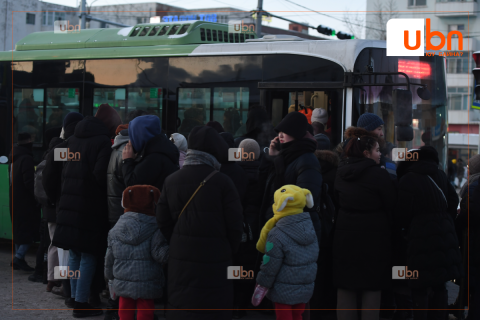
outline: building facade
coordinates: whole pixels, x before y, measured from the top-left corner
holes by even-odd
[[[387,34],[381,30],[385,30],[387,21],[392,18],[405,19],[417,18],[430,19],[431,31],[441,31],[445,36],[451,31],[460,31],[463,37],[462,43],[463,47],[461,56],[446,56],[447,70],[448,131],[449,153],[450,158],[465,160],[478,153],[479,141],[480,110],[472,109],[474,80],[472,70],[475,66],[472,56],[473,52],[480,50],[480,20],[478,16],[480,7],[476,0],[407,0],[391,1],[367,0],[366,29],[366,38],[371,39],[380,39]],[[452,38],[452,51],[459,51],[459,39],[455,34]],[[386,7],[395,9],[395,13],[386,13]],[[432,45],[436,41],[435,36],[432,40]],[[385,12],[378,13],[383,8]],[[442,49],[447,50],[447,45]]]

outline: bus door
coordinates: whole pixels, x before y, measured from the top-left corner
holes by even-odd
[[[311,118],[313,110],[318,109],[323,109],[322,123],[324,132],[330,139],[332,147],[341,141],[344,128],[344,122],[343,83],[332,82],[326,83],[288,83],[260,82],[258,86],[260,90],[260,104],[266,107],[267,112],[271,118],[272,124],[275,127],[290,112],[297,111],[305,114],[311,125],[313,123]],[[314,124],[317,133],[318,127]]]

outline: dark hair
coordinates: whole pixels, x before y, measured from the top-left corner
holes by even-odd
[[[362,153],[366,150],[370,152],[375,146],[378,142],[379,141],[375,138],[370,136],[362,136],[358,138],[356,137],[351,138],[347,145],[345,149],[345,155],[348,157],[357,157],[361,158],[365,155]]]
[[[127,115],[126,119],[126,123],[128,123],[137,117],[145,115],[149,115],[150,114],[146,111],[141,109],[136,109],[134,110],[129,112]]]

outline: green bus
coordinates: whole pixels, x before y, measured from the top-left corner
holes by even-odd
[[[354,40],[308,40],[286,35],[269,35],[259,39],[253,32],[239,33],[229,29],[229,25],[202,21],[177,22],[142,24],[125,28],[92,29],[61,33],[49,32],[33,33],[18,41],[14,51],[0,53],[0,238],[11,238],[8,165],[4,156],[8,156],[19,132],[30,132],[34,138],[34,156],[37,164],[48,146],[45,137],[48,130],[61,126],[64,117],[68,112],[77,111],[85,115],[94,115],[100,104],[107,103],[116,109],[123,119],[132,110],[141,109],[158,116],[167,134],[178,132],[187,135],[194,126],[215,120],[236,137],[244,134],[248,111],[253,104],[265,107],[274,126],[288,113],[289,108],[325,108],[328,112],[327,128],[333,147],[342,140],[344,130],[357,122],[358,117],[365,112],[371,112],[381,116],[385,123],[385,139],[398,147],[413,148],[426,144],[432,145],[438,150],[442,167],[446,165],[447,126],[445,64],[444,57],[386,57],[386,41]]]

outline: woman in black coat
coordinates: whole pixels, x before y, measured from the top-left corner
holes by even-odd
[[[362,293],[362,309],[380,309],[381,290],[390,286],[391,276],[391,212],[396,202],[396,193],[387,171],[378,166],[381,155],[376,138],[368,136],[350,139],[345,149],[346,159],[341,161],[338,168],[335,183],[335,191],[339,207],[334,234],[333,245],[333,283],[338,288],[337,309],[357,309],[357,291]],[[379,310],[362,310],[362,317],[378,318]],[[355,311],[345,311],[337,310],[338,319],[348,319]]]
[[[169,242],[170,246],[168,268],[168,309],[181,309],[167,312],[167,319],[200,319],[211,320],[232,318],[232,312],[228,310],[183,310],[187,309],[233,309],[233,280],[227,280],[227,268],[233,265],[233,256],[238,249],[243,234],[243,222],[242,207],[238,193],[230,178],[218,172],[211,177],[192,199],[191,198],[201,183],[205,179],[214,171],[220,169],[220,164],[227,156],[228,145],[213,128],[204,126],[193,128],[188,140],[189,147],[183,168],[166,178],[157,209],[157,220],[161,231]],[[190,198],[191,201],[181,213]]]
[[[12,152],[9,156],[9,163],[11,164],[9,169],[11,182],[11,215],[13,230],[13,239],[15,246],[15,257],[12,263],[13,268],[17,270],[32,271],[35,270],[29,266],[24,259],[26,253],[31,244],[40,239],[39,228],[40,230],[41,216],[40,207],[36,201],[34,194],[34,183],[35,173],[32,149],[33,144],[29,133],[20,133],[18,136],[18,143],[13,148]]]
[[[418,153],[418,161],[409,161],[401,162],[397,169],[398,183],[398,201],[394,211],[395,225],[404,229],[407,241],[404,260],[402,265],[408,266],[408,270],[418,270],[418,278],[409,280],[408,284],[412,289],[412,296],[414,304],[414,318],[422,320],[427,319],[427,310],[417,310],[421,309],[447,309],[448,293],[444,284],[449,280],[458,279],[461,275],[461,259],[458,241],[453,222],[458,204],[458,197],[453,187],[449,182],[445,173],[438,168],[439,162],[437,150],[430,146],[424,146],[417,150],[410,151]],[[430,310],[431,316],[438,320],[446,318],[445,311],[437,310]],[[429,294],[430,288],[434,291]]]
[[[107,193],[107,183],[106,174],[111,152],[111,138],[114,133],[109,130],[103,118],[87,116],[75,126],[75,134],[66,141],[66,146],[71,154],[80,153],[80,161],[65,161],[62,173],[62,181],[61,194],[57,214],[57,224],[52,243],[59,248],[70,249],[70,256],[69,267],[71,271],[80,270],[81,276],[77,279],[71,279],[71,293],[75,300],[74,314],[81,316],[89,316],[101,314],[101,310],[84,310],[93,308],[88,302],[93,277],[98,264],[103,262],[100,257],[105,255],[109,227],[108,216]],[[106,106],[102,109],[108,109],[109,113],[117,113],[113,108]]]

